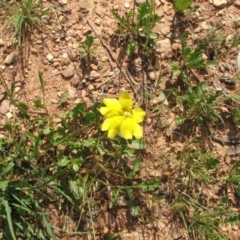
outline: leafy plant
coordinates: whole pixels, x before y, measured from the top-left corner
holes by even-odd
[[[136,9],[135,2],[134,0],[134,5],[133,9],[126,13],[125,16],[120,16],[116,10],[112,9],[111,11],[119,26],[118,30],[121,35],[127,42],[127,53],[129,56],[133,55],[137,47],[141,50],[142,49],[147,52],[153,49],[154,45],[154,41],[157,37],[157,34],[152,31],[155,26],[156,22],[160,20],[160,18],[155,12],[155,1],[152,1],[151,4],[146,3],[142,3],[138,9]]]
[[[187,119],[190,119],[196,121],[196,123],[201,125],[205,122],[207,121],[214,122],[218,120],[222,120],[218,110],[217,112],[215,103],[218,97],[221,96],[221,91],[217,91],[212,93],[208,91],[207,85],[205,81],[201,82],[200,82],[198,86],[194,89],[189,85],[188,86],[188,91],[184,94],[183,95],[178,97],[178,99],[179,103],[184,105],[185,106],[185,110],[184,117],[177,119],[178,122],[182,122]]]
[[[94,45],[94,37],[90,35],[89,34],[86,38],[85,42],[83,44],[79,45],[79,50],[82,58],[86,58],[89,61],[93,59],[94,58],[93,54],[96,48]]]
[[[38,28],[42,25],[44,24],[42,17],[45,15],[49,14],[49,10],[43,10],[43,7],[42,0],[19,0],[21,1],[14,0],[10,3],[5,0],[4,0],[3,4],[3,8],[5,11],[10,17],[8,21],[8,26],[10,26],[14,28],[13,38],[16,38],[18,41],[18,43],[20,46],[25,39],[27,34],[31,33],[32,30]]]

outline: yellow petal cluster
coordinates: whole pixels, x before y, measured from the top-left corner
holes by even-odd
[[[134,135],[134,137],[138,139],[142,138],[143,134],[142,127],[138,124],[144,121],[144,116],[147,114],[141,108],[137,108],[133,109],[133,102],[130,96],[127,92],[122,92],[118,99],[104,98],[103,102],[105,106],[100,108],[100,113],[106,117],[101,127],[101,131],[108,131],[108,137],[113,139],[116,135],[121,134],[123,138],[128,139],[132,139]]]

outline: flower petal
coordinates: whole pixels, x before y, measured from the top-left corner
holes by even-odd
[[[121,115],[122,113],[122,107],[118,100],[116,99],[104,98],[104,100],[103,101],[106,106],[105,107],[101,107],[99,111],[100,111],[101,114],[107,117],[112,117],[117,115]]]
[[[132,139],[133,134],[135,130],[135,126],[137,123],[132,118],[128,117],[123,121],[123,125],[122,123],[120,130],[121,134],[123,137],[123,138],[128,139]]]
[[[134,130],[133,135],[137,138],[135,139],[139,139],[142,138],[143,134],[143,130],[141,126],[137,123],[135,127],[135,132]]]
[[[122,92],[120,96],[119,97],[119,102],[122,107],[123,111],[127,111],[130,112],[132,111],[133,103],[132,99],[130,97],[129,93],[125,92]]]
[[[109,118],[105,119],[101,127],[101,130],[104,131],[108,131],[108,137],[111,138],[112,138],[118,134],[119,134],[120,130],[120,128],[124,120],[124,116],[116,116]]]
[[[132,113],[132,117],[137,123],[141,123],[144,119],[144,117],[146,114],[147,113],[140,108],[135,108],[137,109],[133,109]]]
[[[116,129],[110,129],[108,132],[108,138],[114,138],[118,133],[119,135],[119,127],[118,129],[114,128]]]

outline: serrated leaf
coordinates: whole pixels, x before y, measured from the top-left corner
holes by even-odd
[[[65,92],[60,95],[60,99],[58,105],[59,106],[61,106],[67,102],[68,94],[68,92]]]
[[[154,191],[160,184],[160,180],[156,178],[150,181],[143,182],[137,185],[138,187],[146,191]]]
[[[8,185],[9,181],[7,180],[5,181],[0,181],[0,189],[3,191],[5,191]]]
[[[183,11],[189,7],[191,6],[192,2],[192,0],[174,0],[174,10],[177,11]]]

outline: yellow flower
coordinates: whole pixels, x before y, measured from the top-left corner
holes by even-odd
[[[106,107],[101,107],[99,111],[102,115],[106,117],[101,127],[101,131],[108,131],[108,138],[114,138],[117,134],[121,134],[123,138],[128,139],[132,139],[134,135],[134,137],[138,139],[142,138],[143,134],[142,127],[138,124],[144,121],[144,117],[146,114],[141,108],[137,108],[133,109],[133,102],[130,96],[127,92],[122,92],[118,100],[116,99],[105,98],[103,101]]]

